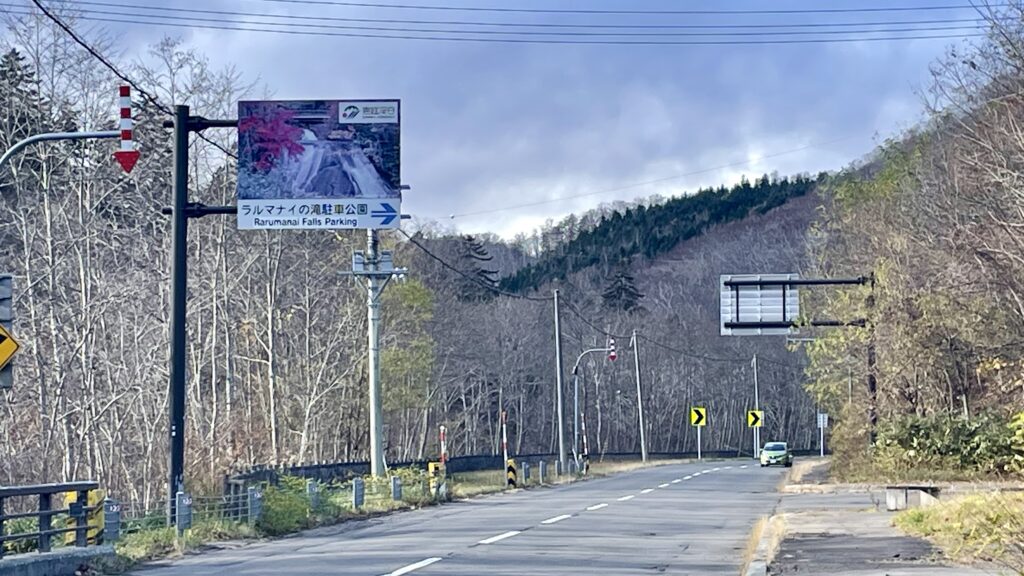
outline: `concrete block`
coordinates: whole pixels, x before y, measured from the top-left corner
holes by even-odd
[[[36,552],[7,556],[0,560],[0,573],[4,576],[74,576],[79,568],[83,566],[88,566],[103,558],[113,558],[114,550],[112,545],[105,545],[81,548],[73,547],[55,548],[52,552],[41,554]]]
[[[889,511],[899,511],[907,508],[907,492],[906,488],[900,487],[886,487],[886,509]]]

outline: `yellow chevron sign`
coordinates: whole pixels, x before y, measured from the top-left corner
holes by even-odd
[[[759,410],[749,410],[747,413],[747,417],[748,427],[762,427],[764,415],[763,411]]]
[[[691,425],[701,427],[706,425],[707,418],[706,415],[706,408],[702,407],[692,407],[690,413]]]

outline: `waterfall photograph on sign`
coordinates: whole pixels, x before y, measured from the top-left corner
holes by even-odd
[[[311,101],[239,101],[238,224],[241,229],[327,229],[390,228],[398,225],[400,210],[400,103],[396,100],[340,101],[315,100]]]

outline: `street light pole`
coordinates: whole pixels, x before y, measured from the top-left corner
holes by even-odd
[[[585,350],[577,357],[571,372],[573,374],[575,391],[574,410],[574,430],[573,453],[574,458],[579,464],[579,459],[577,447],[578,439],[578,425],[580,417],[580,409],[578,401],[578,373],[579,365],[583,358],[591,353],[598,352],[610,353],[614,354],[615,350],[613,340],[611,340],[609,346],[601,348],[593,348]]]

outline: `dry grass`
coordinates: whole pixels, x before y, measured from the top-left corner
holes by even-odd
[[[785,535],[785,523],[784,516],[778,515],[770,518],[761,516],[755,524],[749,536],[744,549],[741,567],[739,574],[744,576],[753,560],[762,561],[768,564],[773,560]]]
[[[960,561],[981,561],[992,562],[1014,570],[1019,574],[1024,574],[1024,494],[996,492],[965,495],[939,502],[933,506],[904,511],[897,516],[894,523],[903,530],[930,539],[950,557]]]

